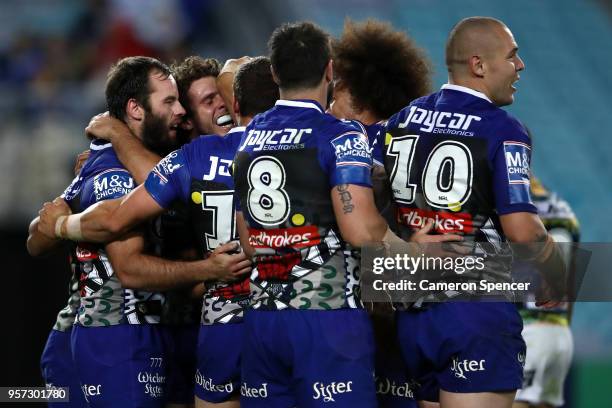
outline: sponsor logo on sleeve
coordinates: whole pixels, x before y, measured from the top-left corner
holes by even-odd
[[[348,165],[371,166],[371,159],[373,148],[369,146],[367,137],[362,133],[354,131],[347,132],[331,140],[332,145],[335,153],[337,166]]]
[[[109,169],[95,176],[93,180],[94,194],[97,201],[108,199],[117,198],[127,194],[136,186],[133,179],[126,169]]]
[[[530,147],[526,143],[511,141],[506,141],[504,144],[504,151],[507,170],[508,178],[510,184],[529,184],[530,154]]]
[[[163,184],[166,184],[168,181],[167,177],[171,175],[175,171],[182,167],[183,163],[177,161],[178,151],[173,151],[165,157],[153,168],[152,172],[160,179]]]

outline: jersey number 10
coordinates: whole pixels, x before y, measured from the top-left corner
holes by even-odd
[[[421,186],[424,198],[431,207],[454,210],[461,207],[469,198],[472,190],[473,174],[473,161],[471,153],[467,146],[460,142],[448,140],[438,143],[429,154],[422,172]],[[403,204],[411,204],[415,201],[417,185],[409,182],[416,148],[419,138],[418,134],[392,138],[387,150],[387,155],[396,158],[390,177],[391,184],[396,201]]]

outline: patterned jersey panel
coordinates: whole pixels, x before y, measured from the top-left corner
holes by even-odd
[[[234,187],[231,171],[233,159],[244,128],[236,127],[224,136],[212,135],[202,136],[164,158],[149,175],[145,183],[145,188],[162,207],[167,208],[178,199],[187,204],[191,226],[201,256],[205,257],[218,246],[229,241],[238,241],[236,226]],[[249,304],[249,288],[248,277],[232,284],[217,282],[207,282],[207,290],[203,299],[201,324],[234,323],[242,320],[244,308]]]
[[[249,228],[250,243],[256,252],[256,266],[251,277],[251,294],[254,308],[277,310],[286,308],[331,309],[361,306],[358,290],[359,275],[357,254],[342,239],[336,222],[331,199],[331,189],[343,183],[371,187],[372,149],[369,145],[365,130],[358,122],[340,121],[325,113],[315,101],[281,101],[270,110],[255,117],[244,133],[234,164],[234,179],[241,209]]]
[[[75,324],[86,326],[104,326],[127,323],[132,324],[157,323],[159,322],[165,296],[161,294],[123,288],[114,271],[103,245],[101,245],[78,242],[74,251],[74,258],[79,278],[79,289],[81,300]],[[90,146],[91,152],[90,157],[84,165],[78,178],[78,191],[71,191],[64,195],[78,201],[77,211],[83,211],[93,204],[105,200],[119,198],[130,192],[135,186],[134,180],[127,170],[120,163],[111,145],[95,141]]]
[[[506,242],[498,216],[515,212],[537,212],[529,193],[531,146],[526,130],[518,121],[489,101],[484,95],[466,88],[446,84],[439,92],[417,99],[389,120],[385,137],[385,167],[390,178],[395,202],[398,208],[397,219],[402,236],[406,237],[432,219],[436,233],[453,233],[463,235],[466,241],[474,241],[474,254],[492,254],[484,271],[466,272],[460,279],[495,279],[499,281],[509,281],[513,252],[501,243]]]

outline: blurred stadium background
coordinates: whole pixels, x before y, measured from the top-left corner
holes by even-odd
[[[82,131],[91,116],[105,109],[103,91],[106,71],[111,63],[124,55],[153,55],[167,62],[193,54],[220,58],[265,54],[267,38],[276,26],[285,21],[313,20],[335,35],[341,32],[344,18],[385,20],[411,34],[435,63],[435,88],[447,81],[442,57],[446,35],[455,22],[470,15],[489,15],[503,20],[513,31],[527,67],[520,80],[515,104],[508,109],[528,125],[534,136],[534,169],[546,184],[563,195],[574,208],[581,223],[583,242],[609,242],[612,223],[612,131],[605,125],[612,116],[612,0],[604,0],[307,0],[226,0],[3,0],[0,4],[0,253],[4,265],[3,323],[8,344],[0,385],[39,385],[38,357],[57,311],[63,306],[67,268],[61,256],[32,261],[24,251],[28,221],[34,217],[42,202],[56,197],[71,180],[75,155],[88,147]],[[612,303],[581,303],[576,305],[573,327],[576,352],[570,380],[570,407],[612,407]]]

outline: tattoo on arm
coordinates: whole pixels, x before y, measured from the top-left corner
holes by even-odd
[[[340,195],[340,198],[343,204],[343,213],[346,214],[353,212],[354,206],[352,203],[352,197],[349,191],[348,190],[348,184],[341,184],[336,186],[336,188]]]

